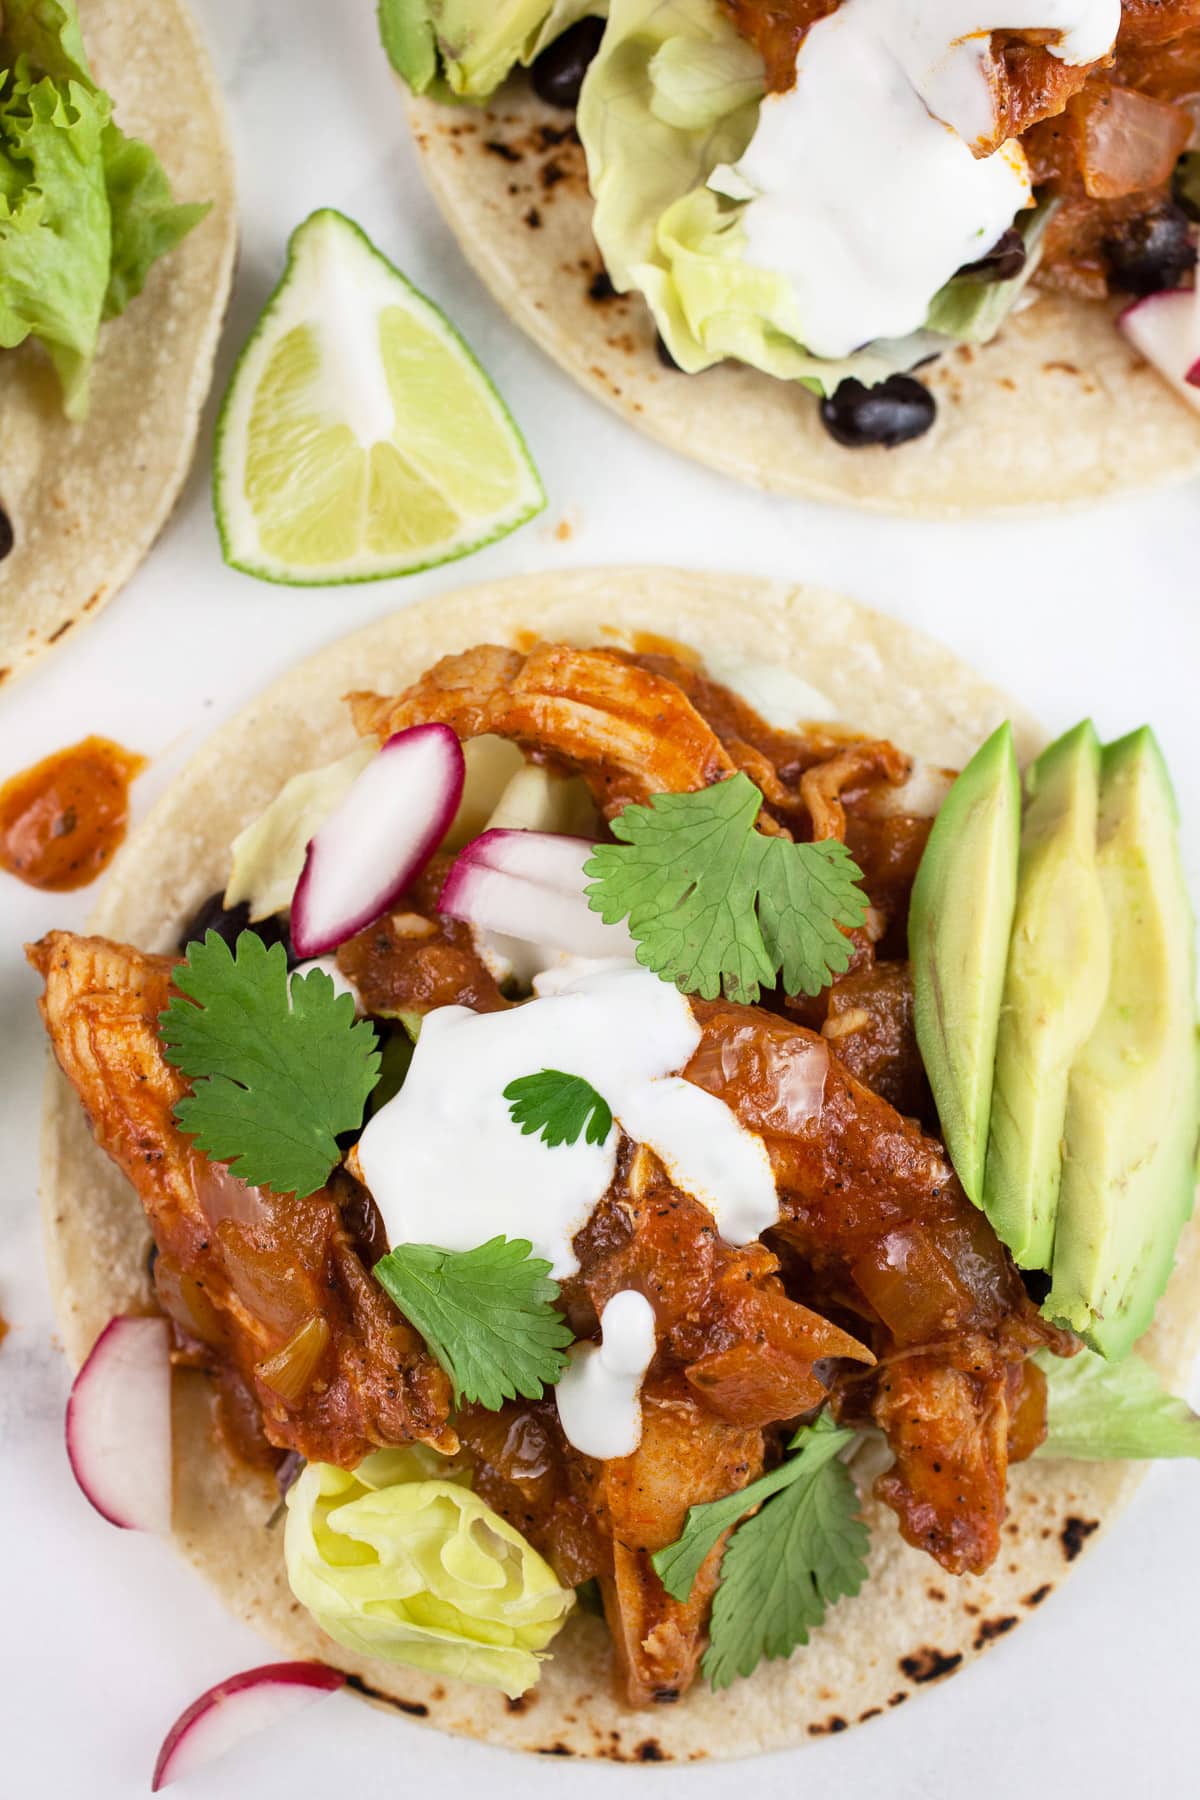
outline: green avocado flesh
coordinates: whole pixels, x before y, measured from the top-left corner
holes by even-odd
[[[914,1018],[918,1044],[935,1099],[944,1140],[965,1191],[976,1205],[982,1201],[997,1032],[1016,895],[1022,794],[1010,724],[1004,724],[988,739],[955,781],[935,820],[914,884],[909,921],[909,943],[914,991]]]
[[[1025,774],[1028,802],[1022,827],[1016,903],[998,1029],[983,1206],[996,1231],[1021,1266],[1042,1270],[1050,1268],[1062,1167],[1062,1145],[1071,1066],[1097,1023],[1109,983],[1109,927],[1097,864],[1096,838],[1102,752],[1091,721],[1086,721],[1051,745]]]
[[[1071,1069],[1064,1130],[1062,1175],[1052,1261],[1052,1287],[1043,1310],[1049,1318],[1072,1327],[1095,1349],[1112,1360],[1124,1356],[1147,1326],[1170,1273],[1180,1232],[1193,1207],[1200,1100],[1200,1068],[1196,1032],[1194,923],[1179,853],[1175,797],[1153,732],[1143,728],[1103,750],[1099,801],[1097,864],[1111,940],[1110,979],[1100,1017]]]

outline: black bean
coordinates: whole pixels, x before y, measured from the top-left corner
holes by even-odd
[[[1173,201],[1164,199],[1121,223],[1102,245],[1112,285],[1120,290],[1141,296],[1180,286],[1197,261],[1187,214]]]
[[[248,904],[243,902],[228,910],[224,905],[223,893],[218,892],[208,897],[198,909],[179,936],[178,947],[183,952],[192,941],[203,941],[209,931],[215,932],[232,949],[242,931],[250,929],[269,947],[276,943],[283,943],[290,967],[297,961],[292,948],[285,917],[275,916],[250,925]]]
[[[843,380],[832,396],[821,400],[820,416],[828,432],[840,444],[848,448],[871,446],[893,447],[922,435],[933,424],[936,414],[936,404],[929,390],[910,375],[894,374],[881,383],[868,387],[854,377]]]
[[[1024,269],[1027,257],[1025,241],[1017,227],[1009,227],[996,242],[985,256],[960,268],[957,273],[958,278],[989,283],[1015,279]]]
[[[605,28],[605,20],[595,17],[585,17],[559,36],[534,60],[531,72],[532,84],[537,95],[548,104],[565,109],[575,109],[587,70],[599,49]]]
[[[4,509],[0,506],[0,560],[6,558],[12,551],[15,541],[15,536],[10,517]]]

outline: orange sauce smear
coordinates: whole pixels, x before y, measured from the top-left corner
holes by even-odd
[[[90,736],[15,775],[0,788],[0,867],[34,888],[56,892],[75,890],[93,881],[106,866],[127,833],[130,782],[147,766],[145,758],[104,737]]]

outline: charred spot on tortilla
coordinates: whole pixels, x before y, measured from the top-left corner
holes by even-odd
[[[1018,1617],[1011,1615],[1006,1615],[994,1619],[986,1620],[980,1625],[973,1643],[973,1647],[977,1652],[1008,1632],[1019,1623]]]
[[[1030,1608],[1035,1608],[1041,1604],[1052,1591],[1052,1583],[1043,1583],[1024,1598],[1023,1604]]]
[[[823,1722],[811,1722],[807,1728],[810,1736],[817,1737],[842,1733],[849,1728],[847,1720],[836,1713]]]
[[[494,138],[484,140],[483,147],[488,153],[510,164],[516,164],[523,161],[523,152],[503,140]]]
[[[1079,1556],[1088,1538],[1099,1529],[1099,1521],[1085,1519],[1073,1514],[1065,1521],[1060,1534],[1060,1541],[1065,1561],[1072,1562]]]
[[[916,1686],[936,1681],[956,1671],[963,1662],[962,1652],[948,1653],[934,1647],[926,1647],[899,1660],[899,1668]]]
[[[657,1739],[647,1738],[636,1745],[634,1751],[634,1758],[640,1762],[660,1762],[669,1760]]]
[[[349,1674],[346,1677],[346,1686],[352,1689],[367,1700],[417,1718],[428,1718],[430,1711],[429,1707],[424,1703],[411,1701],[389,1693],[372,1685],[360,1676]]]
[[[14,548],[15,540],[14,528],[8,511],[0,504],[0,561],[6,558]]]

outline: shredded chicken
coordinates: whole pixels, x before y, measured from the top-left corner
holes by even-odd
[[[41,1011],[58,1061],[86,1108],[97,1142],[131,1181],[146,1211],[160,1251],[154,1273],[160,1298],[185,1334],[232,1364],[258,1402],[265,1435],[274,1446],[351,1467],[374,1447],[420,1440],[446,1452],[455,1448],[447,1377],[364,1268],[330,1189],[299,1200],[248,1187],[195,1150],[173,1122],[172,1109],[188,1086],[164,1057],[155,1022],[170,998],[171,961],[103,940],[54,931],[29,950],[29,959],[45,980]],[[329,1334],[302,1393],[285,1397],[265,1379],[263,1369],[314,1320],[323,1321]]]
[[[381,737],[431,719],[449,724],[462,739],[490,733],[511,739],[541,756],[560,759],[577,768],[587,781],[604,816],[610,818],[630,802],[646,802],[654,793],[694,791],[734,772],[734,764],[711,728],[675,684],[606,652],[543,644],[526,654],[487,645],[444,658],[403,695],[391,699],[363,692],[349,696],[357,730]]]

